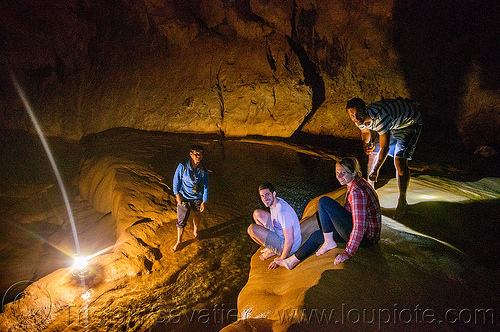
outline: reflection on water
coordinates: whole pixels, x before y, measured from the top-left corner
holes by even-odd
[[[264,144],[257,142],[243,142],[232,140],[193,141],[188,139],[175,139],[171,141],[162,141],[160,150],[153,159],[156,171],[164,176],[168,184],[172,183],[172,178],[178,163],[187,160],[190,144],[201,143],[205,149],[204,162],[210,173],[209,200],[201,221],[200,237],[204,239],[215,238],[223,243],[225,249],[235,254],[235,262],[241,272],[242,287],[247,278],[250,258],[259,247],[248,236],[246,229],[253,222],[252,214],[255,209],[263,208],[258,195],[258,186],[263,182],[272,182],[275,186],[278,195],[292,206],[300,219],[307,202],[321,194],[331,191],[339,186],[334,173],[335,162],[333,158],[322,158],[297,151],[292,147]],[[243,259],[236,259],[241,254]],[[190,250],[188,245],[185,250]]]
[[[207,147],[206,162],[211,171],[210,191],[211,193],[210,204],[219,207],[227,207],[242,216],[246,215],[251,216],[252,210],[260,206],[257,189],[262,182],[271,182],[275,185],[278,195],[291,204],[300,217],[305,206],[309,200],[320,194],[331,190],[339,185],[333,172],[335,164],[335,160],[321,160],[283,147],[231,141],[224,142],[214,142]]]
[[[231,140],[223,141],[217,140],[198,142],[187,139],[162,141],[160,150],[154,157],[157,172],[165,177],[168,184],[171,184],[172,177],[179,162],[187,161],[190,144],[201,143],[205,149],[204,162],[210,173],[210,181],[209,200],[204,218],[209,220],[208,224],[213,225],[228,220],[239,220],[247,226],[252,222],[252,211],[261,207],[257,189],[262,182],[270,182],[274,184],[278,195],[286,201],[293,207],[300,218],[307,203],[313,198],[321,194],[331,191],[339,186],[334,174],[335,160],[331,158],[322,158],[297,151],[291,147],[272,145]]]

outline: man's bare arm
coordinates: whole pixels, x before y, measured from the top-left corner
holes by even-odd
[[[362,129],[361,132],[361,137],[363,145],[363,148],[366,154],[369,154],[373,149],[373,144],[371,141],[371,131],[368,129]]]
[[[294,236],[293,227],[288,227],[283,229],[283,233],[285,238],[282,254],[271,262],[268,267],[270,269],[274,269],[278,267],[279,265],[276,260],[282,260],[287,259],[291,251],[294,241]]]
[[[389,151],[390,133],[389,131],[385,133],[380,135],[379,136],[380,151],[378,153],[377,160],[371,171],[369,175],[369,180],[376,182],[377,180],[378,175],[379,171],[386,159]]]

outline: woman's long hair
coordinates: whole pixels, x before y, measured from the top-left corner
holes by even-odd
[[[338,161],[337,163],[346,168],[351,172],[356,174],[357,176],[362,177],[362,173],[360,165],[358,161],[355,157],[345,157]]]

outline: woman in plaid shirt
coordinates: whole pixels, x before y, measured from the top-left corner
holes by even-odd
[[[326,195],[318,201],[318,222],[321,230],[315,231],[303,245],[297,250],[295,254],[284,260],[279,261],[278,264],[290,269],[316,251],[317,256],[337,247],[338,242],[347,243],[344,251],[335,257],[334,265],[344,262],[353,256],[359,246],[368,247],[376,243],[380,239],[381,221],[381,213],[379,199],[374,189],[362,176],[359,163],[355,157],[347,157],[336,163],[336,176],[341,185],[347,185],[347,190],[345,202],[345,207]]]

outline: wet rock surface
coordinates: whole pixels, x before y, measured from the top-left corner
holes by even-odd
[[[68,266],[75,251],[68,218],[58,204],[56,209],[39,202],[48,212],[39,216],[42,230],[35,234],[23,231],[16,234],[26,242],[44,243],[48,226],[43,227],[50,214],[57,214],[61,224],[54,227],[51,237],[58,244],[54,250],[43,247],[18,248],[15,241],[6,241],[1,254],[9,269],[5,270],[4,290],[23,276],[28,283],[38,280],[26,289],[11,289],[5,292],[8,296],[25,295],[16,305],[6,305],[1,324],[6,328],[35,328],[27,314],[34,303],[30,300],[37,290],[50,294],[51,309],[36,327],[53,330],[86,326],[92,330],[106,329],[111,330],[134,326],[163,328],[167,326],[173,328],[190,324],[220,328],[237,319],[236,297],[248,276],[248,260],[256,247],[246,234],[253,209],[260,207],[255,190],[261,181],[273,179],[298,210],[328,183],[333,184],[333,174],[321,178],[314,174],[328,174],[333,160],[319,160],[304,178],[304,167],[309,167],[317,153],[301,154],[284,146],[203,138],[193,138],[127,129],[116,129],[86,138],[79,143],[81,150],[80,173],[72,183],[75,220],[83,254],[101,253],[90,261],[90,276],[86,277],[84,287]],[[210,200],[201,222],[198,241],[192,237],[189,223],[180,251],[173,253],[169,250],[176,237],[175,216],[170,185],[177,164],[186,160],[192,142],[201,142],[207,150],[206,162],[211,174]],[[7,239],[11,239],[20,221],[31,222],[28,227],[35,228],[38,220],[20,205],[6,203],[5,219],[19,213],[4,231]],[[15,255],[27,256],[26,269],[17,270]],[[45,275],[33,273],[40,266],[46,266]],[[5,200],[17,201],[6,193]],[[88,317],[81,312],[88,307]],[[37,263],[28,261],[40,257]],[[33,187],[41,186],[33,180]]]
[[[346,140],[337,145],[315,146],[282,141],[222,140],[216,137],[185,136],[118,128],[84,138],[81,142],[54,142],[58,162],[64,166],[81,247],[90,254],[107,249],[90,261],[90,274],[83,285],[69,267],[75,249],[70,225],[58,190],[33,137],[18,134],[10,137],[11,145],[1,152],[11,157],[4,164],[20,169],[2,177],[2,263],[2,292],[13,301],[19,295],[18,301],[5,306],[0,322],[3,329],[60,331],[87,328],[91,330],[191,329],[218,330],[241,318],[251,318],[228,328],[245,326],[318,327],[285,315],[295,309],[341,310],[344,300],[349,309],[394,309],[395,302],[401,310],[419,304],[442,314],[462,303],[469,309],[495,306],[497,263],[493,258],[498,250],[495,240],[494,213],[491,209],[498,201],[498,181],[494,178],[476,181],[483,177],[456,163],[416,160],[410,194],[436,196],[438,192],[465,200],[411,201],[408,218],[397,223],[391,219],[394,190],[393,169],[391,165],[382,172],[379,193],[384,202],[384,236],[377,250],[362,250],[353,260],[339,267],[330,267],[333,253],[309,258],[291,271],[282,268],[271,271],[254,254],[258,248],[246,233],[254,209],[260,207],[256,191],[259,182],[272,180],[284,198],[293,206],[298,214],[310,217],[314,208],[314,198],[339,186],[332,172],[336,156],[357,149]],[[170,185],[175,166],[186,159],[189,147],[194,141],[204,145],[211,178],[209,203],[203,216],[198,239],[192,237],[189,222],[181,250],[173,254],[169,248],[175,241],[175,216]],[[31,158],[41,161],[37,170],[19,166]],[[315,227],[312,218],[303,218],[304,235]],[[446,328],[454,329],[470,325],[447,324]],[[32,153],[28,158],[22,154],[23,148]],[[280,290],[273,289],[273,280],[280,284]],[[438,174],[459,180],[439,179]],[[474,230],[464,237],[463,228]],[[458,248],[461,252],[440,241],[444,241]],[[20,153],[14,158],[13,149]]]

